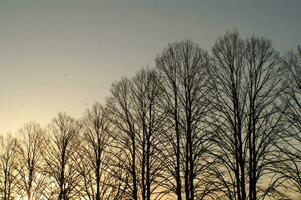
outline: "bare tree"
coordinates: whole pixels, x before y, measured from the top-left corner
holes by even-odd
[[[92,200],[119,199],[122,197],[122,193],[121,182],[114,178],[110,173],[111,165],[110,167],[111,153],[110,144],[112,139],[111,134],[113,130],[111,122],[109,116],[108,110],[98,103],[95,103],[91,108],[87,110],[82,121],[83,125],[81,133],[82,139],[81,151],[77,151],[79,159],[77,164],[79,172],[81,176],[83,188],[85,192],[84,196]]]
[[[18,174],[17,165],[18,156],[17,152],[18,144],[17,139],[16,139],[9,134],[4,137],[2,135],[0,138],[0,167],[1,171],[0,178],[0,195],[1,199],[6,200],[12,200],[16,198],[17,198],[17,178]]]
[[[44,133],[40,125],[34,122],[29,122],[24,125],[19,131],[19,157],[18,162],[19,180],[19,185],[21,193],[25,193],[28,200],[35,199],[42,199],[43,195],[46,186],[46,177],[43,171],[42,166],[42,158],[41,151],[44,146],[43,133]]]
[[[207,82],[208,84],[208,76],[207,69],[209,62],[207,54],[194,43],[188,40],[182,42],[169,45],[156,60],[156,64],[159,71],[163,77],[164,99],[162,103],[163,110],[169,114],[171,125],[175,130],[170,129],[169,143],[172,147],[166,156],[172,158],[169,162],[174,163],[174,170],[168,170],[174,174],[176,185],[175,191],[178,199],[182,199],[182,171],[184,174],[184,184],[185,196],[187,200],[192,200],[201,196],[204,191],[200,188],[204,186],[201,178],[204,171],[203,169],[205,161],[204,157],[205,151],[209,145],[207,142],[205,134],[205,119],[209,108],[210,96],[207,95],[208,91]],[[182,157],[185,167],[181,170]]]
[[[125,198],[128,199],[138,200],[138,195],[137,154],[137,148],[138,144],[137,139],[137,128],[135,124],[135,120],[133,114],[133,104],[131,95],[132,85],[131,81],[125,78],[120,81],[116,82],[112,85],[111,92],[112,96],[108,99],[107,104],[109,110],[112,116],[111,118],[112,122],[117,129],[118,130],[118,134],[113,135],[115,141],[114,146],[116,154],[114,157],[116,168],[128,175],[117,177],[121,180],[123,180],[126,185],[127,189]],[[122,179],[125,177],[127,179]]]
[[[283,136],[283,144],[280,148],[283,157],[283,161],[278,167],[280,172],[284,177],[288,184],[287,189],[291,190],[300,194],[301,194],[301,152],[300,148],[301,144],[301,82],[301,51],[299,45],[298,52],[289,51],[283,60],[284,73],[286,77],[285,89],[282,94],[282,102],[284,103],[284,107],[283,111],[285,118],[286,126],[286,130]]]
[[[230,199],[263,199],[271,195],[275,196],[277,194],[277,178],[271,169],[277,159],[274,153],[276,146],[280,139],[281,127],[281,115],[277,110],[277,102],[279,102],[280,84],[281,77],[278,53],[271,47],[271,42],[265,39],[261,38],[252,37],[243,41],[237,32],[232,33],[228,33],[217,41],[213,48],[213,65],[210,71],[213,80],[212,89],[215,98],[213,104],[215,111],[212,118],[214,123],[213,132],[213,140],[216,145],[216,149],[212,154],[218,159],[217,163],[222,167],[215,168],[215,172],[222,192]],[[257,184],[260,180],[261,187]]]
[[[230,199],[237,199],[239,200],[246,199],[246,194],[245,187],[246,183],[245,178],[245,162],[243,148],[243,127],[246,96],[243,86],[244,54],[245,54],[243,41],[242,41],[237,32],[231,34],[227,34],[222,38],[217,41],[212,50],[212,65],[210,69],[210,73],[212,81],[212,94],[214,98],[212,105],[214,110],[212,115],[213,133],[212,141],[216,144],[216,147],[212,154],[217,159],[216,164],[221,165],[216,168],[214,166],[213,170],[217,178],[216,186],[221,189],[221,194],[225,194]]]
[[[271,169],[275,162],[279,162],[276,153],[275,155],[276,146],[280,141],[283,126],[281,113],[279,113],[277,108],[280,101],[280,92],[282,88],[282,78],[279,54],[272,46],[271,42],[269,40],[253,36],[246,40],[246,64],[245,77],[247,96],[247,107],[246,112],[247,116],[246,123],[246,146],[248,153],[248,169],[249,191],[249,200],[263,199],[271,195],[274,196],[279,195],[277,190],[278,182],[277,176]],[[263,183],[269,181],[268,185]],[[271,179],[269,176],[275,177]]]
[[[59,113],[57,117],[53,119],[47,130],[47,137],[48,148],[43,151],[43,156],[46,164],[45,168],[47,175],[48,173],[49,178],[53,180],[52,184],[50,184],[53,196],[58,199],[62,200],[77,199],[77,187],[80,181],[78,173],[76,173],[76,168],[74,160],[75,153],[79,144],[79,139],[78,141],[80,127],[77,121],[63,113]]]
[[[154,70],[145,69],[137,73],[135,77],[132,80],[124,79],[112,85],[112,97],[108,99],[108,107],[112,116],[112,121],[119,134],[114,137],[115,143],[115,151],[123,154],[124,159],[115,157],[119,162],[125,172],[129,174],[131,184],[128,183],[131,193],[131,198],[136,199],[149,200],[159,195],[159,186],[157,177],[162,167],[158,161],[159,152],[158,151],[159,140],[160,140],[159,134],[164,122],[162,115],[158,108],[158,103],[161,89],[160,86],[160,79]]]
[[[158,184],[153,184],[158,182],[158,176],[162,168],[158,158],[160,153],[158,152],[160,140],[160,132],[163,125],[164,127],[164,116],[161,112],[158,105],[159,99],[160,101],[161,89],[160,85],[161,81],[160,78],[155,70],[143,69],[136,74],[132,81],[133,85],[131,93],[132,93],[133,111],[137,129],[138,130],[137,139],[139,145],[138,148],[138,156],[140,165],[139,170],[139,174],[141,185],[141,200],[149,200],[156,197],[152,196],[158,188]]]
[[[174,138],[172,135],[166,134],[167,141],[173,142],[170,148],[167,147],[164,153],[170,155],[168,156],[163,155],[163,158],[166,159],[170,158],[172,160],[164,163],[168,163],[166,165],[167,171],[171,174],[171,178],[174,178],[176,182],[174,186],[173,181],[168,178],[169,176],[165,174],[165,180],[167,188],[171,187],[170,190],[175,191],[178,200],[182,200],[182,185],[181,162],[181,151],[182,153],[181,139],[182,135],[180,129],[180,121],[179,112],[180,112],[178,88],[179,76],[179,68],[174,66],[177,64],[175,60],[176,55],[175,55],[171,46],[170,46],[169,50],[165,50],[165,54],[156,59],[156,64],[159,69],[159,73],[161,71],[164,82],[162,83],[168,85],[162,88],[165,90],[163,96],[166,100],[161,103],[164,111],[165,109],[167,113],[170,114],[172,119],[168,122],[172,128],[174,125],[174,130],[170,129],[170,130],[174,131]],[[164,74],[168,75],[165,78]],[[175,188],[175,189],[172,187],[175,186]]]

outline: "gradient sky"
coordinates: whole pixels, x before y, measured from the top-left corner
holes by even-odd
[[[75,117],[79,117],[87,107],[96,101],[103,102],[109,94],[109,89],[112,82],[124,76],[131,76],[143,66],[154,66],[154,57],[170,42],[178,41],[189,38],[199,43],[202,48],[210,49],[217,37],[222,35],[228,30],[238,29],[243,36],[254,34],[270,38],[276,48],[284,52],[301,44],[301,0],[17,0],[0,0],[0,133],[16,131],[23,123],[33,120],[45,125],[60,111],[64,111]]]

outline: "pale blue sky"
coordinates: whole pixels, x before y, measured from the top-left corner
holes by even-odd
[[[282,51],[294,48],[301,43],[301,0],[0,0],[0,132],[15,131],[26,121],[34,120],[44,125],[59,111],[64,111],[75,117],[79,117],[89,105],[96,101],[104,102],[105,97],[109,95],[109,89],[112,82],[119,79],[123,76],[131,76],[143,66],[153,66],[155,56],[170,42],[178,41],[189,38],[199,43],[202,48],[210,49],[217,37],[222,35],[228,30],[238,29],[243,36],[254,34],[270,38],[276,48]]]

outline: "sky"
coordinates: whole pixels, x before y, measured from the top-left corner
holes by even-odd
[[[0,133],[15,132],[27,121],[37,121],[44,127],[60,110],[76,118],[81,116],[85,110],[95,102],[104,103],[106,97],[110,95],[110,87],[113,82],[126,76],[130,77],[143,67],[153,67],[155,58],[169,43],[189,39],[198,43],[202,49],[210,50],[216,39],[229,31],[237,29],[244,38],[253,34],[271,39],[275,48],[282,52],[296,48],[301,42],[301,0],[295,0],[128,0],[0,0]]]

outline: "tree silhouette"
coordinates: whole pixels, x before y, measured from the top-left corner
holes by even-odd
[[[203,187],[202,177],[205,170],[203,166],[205,162],[205,149],[209,146],[206,134],[206,128],[205,119],[209,110],[210,95],[208,95],[208,75],[207,70],[209,63],[208,54],[198,47],[198,45],[189,40],[183,42],[170,44],[156,60],[156,64],[159,71],[163,77],[163,101],[160,102],[164,111],[170,119],[170,126],[175,127],[168,131],[167,139],[168,139],[167,145],[171,146],[164,159],[172,159],[167,162],[174,163],[171,165],[167,164],[168,171],[174,174],[176,185],[175,191],[178,199],[182,199],[182,181],[184,184],[185,196],[186,200],[192,200],[196,198],[200,198],[202,191],[199,187]],[[182,180],[182,172],[184,175],[184,182]],[[183,163],[183,169],[180,168]],[[169,168],[174,166],[174,169]]]
[[[42,199],[44,195],[47,184],[47,179],[42,168],[43,157],[42,156],[42,149],[45,145],[43,136],[44,132],[40,126],[40,125],[34,122],[29,122],[24,125],[18,132],[19,146],[18,145],[19,151],[18,167],[19,179],[19,185],[20,191],[24,191],[24,196],[26,196],[28,200],[35,199]]]
[[[26,123],[18,130],[16,138],[9,134],[0,137],[0,198],[5,200],[20,199],[49,199],[70,200],[74,199],[97,200],[164,200],[168,199],[187,200],[207,200],[220,199],[241,200],[300,199],[301,193],[301,59],[301,50],[299,45],[297,51],[289,51],[283,56],[273,48],[271,41],[265,38],[253,36],[242,38],[237,31],[232,31],[217,39],[210,52],[203,51],[197,43],[187,40],[169,44],[156,58],[154,67],[143,68],[130,78],[123,78],[112,84],[110,94],[104,105],[97,103],[87,109],[81,117],[75,119],[61,112],[43,129],[37,122]]]
[[[43,156],[45,161],[46,167],[46,172],[51,180],[50,185],[54,186],[51,189],[51,198],[56,198],[62,200],[77,199],[77,187],[80,181],[78,173],[76,171],[76,166],[74,161],[75,157],[75,153],[79,144],[78,136],[79,136],[80,127],[78,122],[64,113],[59,113],[57,117],[52,120],[48,127],[47,132],[47,138],[48,148],[43,150]]]
[[[4,200],[11,200],[16,198],[18,194],[17,193],[17,184],[18,172],[17,167],[18,167],[17,163],[18,159],[18,152],[17,154],[18,143],[17,139],[13,137],[9,134],[8,133],[5,137],[1,136],[0,139],[0,157],[1,165],[0,170],[1,168],[0,183],[1,188],[0,190],[1,198]]]

